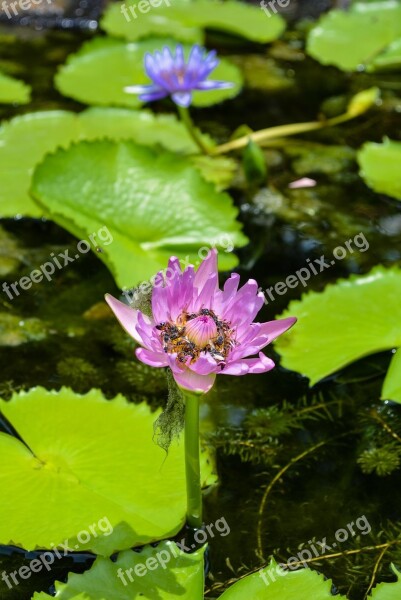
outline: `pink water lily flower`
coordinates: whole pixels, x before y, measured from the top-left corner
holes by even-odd
[[[217,262],[217,252],[213,250],[196,271],[191,264],[182,272],[178,258],[171,257],[166,274],[158,273],[152,293],[152,318],[108,295],[106,300],[122,326],[142,347],[136,350],[136,357],[145,364],[155,367],[170,367],[177,384],[184,389],[204,394],[210,390],[217,374],[228,375],[239,375],[263,373],[270,370],[276,365],[260,351],[263,348],[288,329],[296,322],[296,318],[289,318],[262,323],[252,322],[264,303],[263,293],[259,292],[257,282],[251,279],[238,291],[239,275],[235,273],[225,282],[223,290],[219,289]],[[247,358],[253,355],[258,357]]]

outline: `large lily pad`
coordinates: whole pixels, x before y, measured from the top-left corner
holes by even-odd
[[[381,143],[366,142],[358,153],[358,160],[361,170],[361,175],[369,186],[375,191],[379,193],[383,193],[401,200],[401,187],[400,174],[401,152],[401,142],[386,139]]]
[[[307,46],[309,54],[325,65],[330,64],[335,65],[346,71],[365,68],[374,63],[375,59],[393,42],[401,36],[401,4],[396,0],[387,0],[386,2],[376,1],[367,3],[359,2],[354,3],[347,11],[341,10],[333,10],[323,16],[315,27],[310,32]]]
[[[277,13],[271,12],[270,18],[264,15],[258,7],[231,0],[224,2],[219,2],[215,0],[195,0],[191,2],[166,1],[156,9],[145,14],[139,14],[137,7],[133,15],[130,9],[136,3],[119,3],[109,7],[102,22],[102,26],[109,34],[124,37],[131,41],[150,35],[169,35],[175,39],[183,41],[198,41],[202,38],[201,29],[214,29],[246,38],[253,41],[262,42],[269,42],[279,37],[285,28],[285,20]]]
[[[372,600],[398,600],[401,596],[401,572],[399,571],[392,564],[392,569],[394,573],[397,577],[397,581],[393,583],[381,583],[376,586],[373,590],[371,596],[368,597]]]
[[[308,568],[295,571],[288,571],[284,570],[272,560],[269,566],[241,580],[228,589],[220,598],[220,600],[259,600],[331,600],[333,599],[331,592],[332,583],[321,575]],[[345,596],[338,595],[334,597],[338,600],[345,600]]]
[[[285,367],[302,373],[310,378],[312,384],[358,359],[373,353],[401,346],[401,269],[395,267],[388,269],[377,267],[365,276],[354,276],[346,280],[339,280],[336,284],[330,285],[321,293],[309,292],[299,301],[291,302],[283,316],[294,316],[298,318],[298,324],[290,336],[282,336],[276,343],[276,348],[282,355],[282,363]]]
[[[109,38],[97,38],[83,45],[78,53],[70,56],[67,62],[58,73],[55,80],[56,86],[61,93],[87,104],[100,105],[106,106],[111,105],[137,108],[143,104],[135,94],[129,94],[124,91],[124,87],[132,85],[151,83],[144,70],[144,55],[167,46],[174,49],[176,45],[174,41],[161,38],[133,43],[125,43],[121,41]],[[242,77],[239,68],[222,58],[219,64],[212,74],[212,79],[233,82],[233,88],[194,93],[193,102],[194,106],[208,106],[236,96],[240,91],[242,84]],[[187,46],[184,51],[190,52]]]
[[[168,259],[172,254],[199,263],[199,249],[216,245],[223,248],[229,237],[233,247],[244,245],[247,240],[241,232],[241,226],[235,219],[237,211],[228,195],[217,191],[211,183],[206,182],[188,159],[166,152],[160,152],[128,142],[115,143],[105,141],[89,143],[82,142],[65,151],[61,150],[47,157],[37,170],[33,179],[33,194],[51,218],[82,240],[106,225],[113,237],[113,242],[104,246],[99,256],[111,270],[119,286],[130,287],[150,278],[167,265]],[[221,251],[221,269],[229,268],[236,264],[236,256]]]
[[[108,108],[90,108],[79,114],[66,111],[47,111],[32,113],[16,117],[0,127],[0,162],[2,166],[0,173],[0,218],[20,214],[27,216],[41,216],[43,212],[31,199],[29,192],[33,170],[46,154],[53,152],[59,147],[66,148],[74,141],[107,138],[116,140],[131,139],[140,144],[151,145],[159,144],[173,151],[186,154],[198,151],[197,147],[184,127],[174,115],[155,115],[148,110],[135,111],[127,109]],[[211,145],[211,140],[204,135],[204,142]]]
[[[27,549],[48,548],[65,543],[73,550],[88,549],[107,556],[114,552],[170,536],[178,532],[185,520],[185,482],[183,444],[172,444],[167,457],[162,449],[153,442],[153,423],[157,416],[146,404],[131,405],[121,395],[108,402],[99,391],[93,390],[85,396],[80,396],[65,388],[57,392],[36,388],[26,393],[15,394],[9,402],[0,401],[0,410],[25,442],[4,433],[0,433],[0,487],[4,491],[0,497],[0,543],[17,545]],[[204,455],[204,482],[214,481]]]
[[[138,597],[144,600],[199,600],[203,600],[204,572],[203,560],[205,547],[191,554],[183,553],[173,541],[162,542],[156,547],[147,546],[139,552],[127,551],[120,554],[116,562],[99,557],[90,570],[81,575],[70,573],[67,583],[56,582],[56,597],[60,600],[114,600],[132,600]],[[45,600],[51,598],[47,593],[36,593],[31,600]],[[125,573],[128,569],[130,574]]]
[[[31,94],[31,88],[23,82],[0,72],[0,103],[6,103],[4,104],[15,103],[24,104],[29,103]]]

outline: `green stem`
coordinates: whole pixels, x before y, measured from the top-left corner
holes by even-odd
[[[182,107],[177,105],[179,115],[181,120],[185,126],[191,137],[198,147],[202,153],[207,155],[209,154],[209,150],[203,141],[201,135],[195,126],[191,118],[188,108]]]
[[[200,441],[199,434],[199,395],[183,390],[183,394],[185,399],[185,459],[186,473],[187,495],[187,524],[191,527],[198,529],[202,527],[202,505],[201,482],[199,445]]]
[[[234,150],[243,148],[252,140],[262,145],[264,141],[286,136],[294,135],[321,129],[325,127],[333,126],[347,121],[354,118],[359,115],[347,113],[324,121],[317,121],[284,125],[263,129],[256,132],[231,141],[216,147],[211,151],[212,155],[217,155]]]

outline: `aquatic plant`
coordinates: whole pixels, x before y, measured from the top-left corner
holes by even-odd
[[[202,506],[200,486],[199,447],[199,403],[198,394],[207,393],[213,385],[217,375],[240,375],[264,373],[274,368],[274,362],[260,351],[297,321],[293,317],[264,323],[253,322],[263,303],[263,294],[259,292],[257,282],[251,279],[238,291],[239,277],[235,272],[226,282],[222,291],[218,286],[217,251],[211,250],[196,272],[191,264],[182,272],[179,260],[174,257],[170,259],[166,273],[160,272],[155,279],[151,300],[152,306],[152,318],[108,295],[106,300],[124,329],[142,346],[135,351],[137,359],[155,368],[169,367],[185,398],[185,435],[188,503],[187,518],[189,525],[198,528],[202,526]],[[258,358],[247,358],[257,353]]]

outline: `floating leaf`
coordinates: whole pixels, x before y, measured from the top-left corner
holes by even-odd
[[[310,31],[307,47],[309,54],[323,64],[330,64],[335,65],[344,70],[355,70],[371,64],[384,49],[401,36],[401,6],[398,0],[389,0],[385,2],[375,1],[367,3],[355,2],[347,11],[341,10],[333,10],[323,16],[315,27]]]
[[[346,280],[339,280],[336,284],[330,285],[321,293],[309,292],[299,301],[291,302],[284,316],[296,316],[299,320],[290,337],[282,336],[276,343],[276,348],[282,355],[282,363],[285,367],[302,373],[310,378],[312,384],[360,358],[373,353],[401,346],[401,269],[395,267],[388,269],[377,267],[365,276],[354,276]]]
[[[222,594],[220,600],[262,600],[334,600],[331,591],[332,583],[321,575],[308,568],[298,570],[294,571],[284,570],[272,560],[269,566],[239,581]],[[345,600],[345,596],[341,595],[336,595],[335,600]]]
[[[379,71],[383,70],[396,69],[401,69],[401,37],[392,43],[385,51],[377,56],[372,62],[369,70]]]
[[[14,103],[25,104],[30,102],[31,90],[30,86],[21,81],[0,72],[0,103],[8,104],[9,103]]]
[[[381,143],[366,142],[358,153],[358,160],[361,170],[361,175],[367,184],[375,191],[379,193],[383,193],[401,200],[400,162],[401,160],[401,142],[390,140],[387,138]]]
[[[159,144],[173,151],[184,153],[198,152],[197,147],[185,128],[174,115],[155,115],[148,110],[135,111],[127,109],[108,108],[90,108],[79,114],[65,111],[48,111],[32,113],[16,117],[0,127],[0,162],[2,166],[0,173],[0,216],[4,217],[19,214],[27,216],[42,216],[42,211],[32,200],[29,194],[32,174],[36,165],[43,160],[45,154],[53,152],[59,147],[67,148],[73,141],[98,139],[106,137],[114,140],[133,139],[138,143],[148,145]],[[211,146],[212,142],[207,136],[203,136],[204,142]]]
[[[393,583],[380,583],[373,589],[372,594],[368,598],[372,600],[398,600],[401,596],[401,572],[396,569],[394,565],[391,565],[392,570],[397,577],[397,582]]]
[[[204,557],[205,547],[191,554],[182,552],[173,541],[163,541],[156,547],[146,546],[140,552],[126,551],[120,554],[116,562],[106,558],[98,557],[91,569],[81,575],[70,573],[67,583],[55,582],[56,592],[55,597],[61,600],[114,600],[132,600],[138,597],[144,600],[199,600],[203,600],[204,574]],[[52,597],[43,592],[34,594],[32,600],[45,600]]]
[[[137,5],[133,3],[119,3],[108,8],[102,22],[102,26],[109,34],[125,38],[132,41],[151,35],[169,35],[175,39],[183,41],[197,42],[202,41],[201,29],[214,29],[239,36],[258,42],[269,42],[278,38],[285,29],[285,21],[280,15],[272,13],[269,18],[265,18],[259,7],[255,7],[231,0],[224,2],[218,2],[214,0],[195,0],[191,2],[179,2],[175,0],[164,0],[163,4],[154,11],[150,10],[147,14],[139,14]],[[130,11],[130,7],[134,10],[134,14]]]
[[[124,91],[124,87],[139,84],[147,84],[151,82],[144,71],[144,55],[167,46],[174,50],[176,46],[176,42],[162,38],[143,41],[136,43],[127,43],[109,38],[97,38],[83,45],[78,53],[70,56],[67,62],[58,73],[55,80],[56,86],[61,93],[87,104],[100,105],[112,105],[132,107],[136,108],[143,104],[136,94],[129,94]],[[236,96],[240,91],[242,84],[242,77],[238,68],[226,60],[221,58],[219,65],[213,72],[213,79],[234,82],[233,88],[194,92],[192,103],[196,106],[208,106]],[[186,47],[184,51],[188,54],[190,48]]]
[[[131,287],[154,276],[158,270],[165,268],[169,257],[174,254],[181,258],[188,257],[197,264],[201,263],[198,250],[216,245],[224,250],[228,238],[233,247],[243,246],[247,240],[240,231],[241,226],[235,219],[237,211],[228,195],[217,191],[213,185],[205,181],[189,159],[166,152],[160,152],[128,142],[117,143],[105,142],[84,142],[50,156],[39,166],[34,176],[32,189],[34,196],[46,210],[51,218],[81,239],[87,239],[89,235],[106,225],[113,237],[112,243],[104,245],[99,256],[112,271],[119,286]],[[224,269],[236,265],[236,256],[222,251],[220,266]]]
[[[394,355],[390,364],[390,366],[385,379],[384,382],[381,396],[383,400],[392,400],[401,403],[401,351],[399,348]]]
[[[81,397],[64,387],[58,392],[36,388],[26,393],[15,394],[9,402],[0,401],[0,410],[25,442],[4,433],[0,433],[0,487],[8,492],[0,495],[0,543],[20,546],[30,550],[60,545],[67,540],[68,546],[74,550],[88,549],[107,556],[114,552],[170,536],[178,532],[185,519],[185,482],[183,444],[172,444],[168,456],[152,441],[154,420],[158,417],[145,403],[138,405],[129,404],[121,395],[108,402],[97,389]],[[213,482],[203,453],[204,481]],[[95,532],[90,534],[92,525]]]

